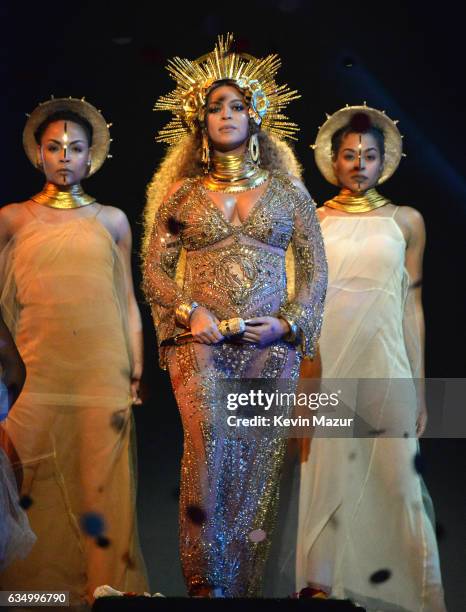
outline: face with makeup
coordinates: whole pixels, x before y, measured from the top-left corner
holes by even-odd
[[[80,125],[72,121],[59,120],[53,122],[48,125],[42,135],[40,145],[38,145],[38,159],[48,181],[58,185],[73,185],[79,183],[89,172],[90,148],[86,132]]]
[[[375,186],[383,170],[383,158],[380,151],[375,137],[370,133],[354,133],[352,132],[345,135],[342,139],[339,149],[333,162],[333,166],[335,174],[341,186],[349,189],[354,192],[363,192]]]
[[[249,120],[248,107],[242,95],[237,88],[231,85],[221,85],[213,90],[208,97],[205,119],[208,136],[213,149],[222,153],[244,153],[249,135]]]

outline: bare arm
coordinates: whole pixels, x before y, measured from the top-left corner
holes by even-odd
[[[129,337],[133,360],[133,365],[131,375],[131,392],[133,404],[142,404],[141,399],[139,397],[139,389],[143,368],[143,337],[141,316],[134,292],[134,288],[131,265],[132,237],[131,229],[126,215],[121,211],[119,211],[118,222],[118,238],[116,242],[121,251],[123,260],[127,287]]]
[[[426,240],[425,225],[421,214],[413,208],[403,206],[400,210],[401,214],[399,220],[407,235],[407,245],[405,257],[405,265],[410,278],[409,298],[414,300],[415,320],[407,319],[406,309],[404,316],[404,325],[410,326],[416,325],[416,329],[409,331],[419,336],[420,350],[420,359],[418,376],[423,379],[425,375],[424,355],[425,351],[425,327],[422,297],[423,259]],[[427,419],[427,415],[423,386],[420,393],[417,422],[417,435],[421,436],[425,430]]]

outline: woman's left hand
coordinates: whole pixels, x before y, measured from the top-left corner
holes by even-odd
[[[246,329],[242,337],[243,340],[250,343],[255,343],[261,346],[265,346],[286,335],[290,330],[288,324],[282,319],[270,316],[251,318],[246,321]]]
[[[426,428],[427,422],[427,410],[424,402],[418,411],[416,421],[416,435],[419,439],[424,433]]]
[[[142,400],[139,395],[140,387],[140,378],[137,378],[133,376],[131,379],[130,391],[132,400],[132,405],[140,405],[142,404]]]

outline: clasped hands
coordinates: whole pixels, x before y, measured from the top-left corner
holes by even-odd
[[[290,330],[288,323],[283,319],[270,316],[266,316],[248,319],[246,322],[246,329],[241,336],[241,341],[248,343],[254,343],[261,346],[265,346],[286,335]],[[218,326],[221,321],[207,309],[199,305],[190,316],[190,330],[195,342],[206,344],[214,344],[221,341],[225,338],[220,332]]]

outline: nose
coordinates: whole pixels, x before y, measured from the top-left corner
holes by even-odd
[[[359,155],[358,156],[355,161],[356,161],[356,168],[359,170],[361,170],[365,168],[365,161],[363,157],[364,156]]]
[[[65,145],[63,148],[63,155],[60,160],[62,162],[68,163],[70,161],[69,152],[68,146]]]
[[[224,105],[223,109],[222,110],[222,119],[231,119],[231,107],[230,109],[229,105]]]

